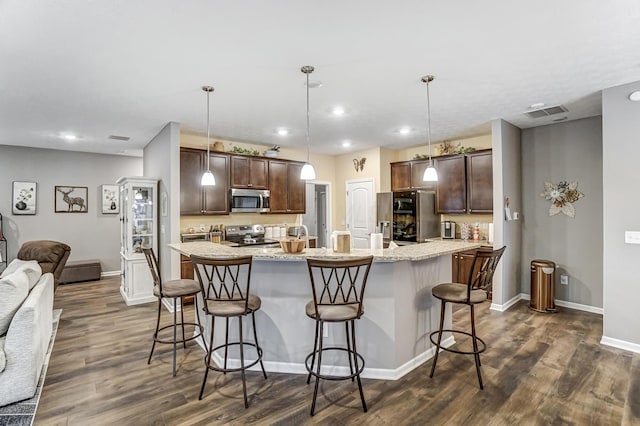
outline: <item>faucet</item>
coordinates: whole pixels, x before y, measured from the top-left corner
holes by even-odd
[[[304,230],[304,234],[306,239],[305,248],[309,248],[309,234],[307,226],[303,224],[301,224],[302,229]]]

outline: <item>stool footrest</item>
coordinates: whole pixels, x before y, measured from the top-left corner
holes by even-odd
[[[198,333],[190,337],[182,339],[176,339],[175,343],[182,343],[190,341],[195,339],[199,337],[203,334],[204,328],[203,326],[196,323],[186,322],[184,323],[180,323],[176,324],[176,327],[179,328],[183,325],[186,326],[194,326]],[[154,336],[154,341],[158,343],[167,344],[172,344],[174,343],[173,339],[169,340],[163,340],[158,338],[157,335],[162,331],[168,329],[174,329],[174,324],[169,324],[158,329],[156,334]]]
[[[246,359],[244,367],[231,368],[227,368],[219,367],[207,361],[208,353],[205,357],[205,365],[208,369],[216,371],[225,373],[230,372],[237,372],[248,369],[260,362],[262,360],[263,354],[262,348],[258,346],[252,342],[242,342],[243,346],[250,346],[255,348],[258,356],[256,359],[248,363]],[[212,355],[215,351],[232,346],[239,346],[241,342],[232,342],[227,344],[223,344],[215,347],[210,351]]]
[[[467,355],[473,355],[483,353],[486,349],[486,345],[484,341],[480,338],[476,336],[476,340],[483,346],[476,351],[464,351],[458,350],[453,348],[440,346],[440,349],[449,352]],[[466,335],[473,338],[473,334],[460,330],[444,329],[441,333],[448,332],[462,334]],[[434,340],[434,336],[436,336],[441,332],[438,330],[430,333],[430,340],[433,345],[437,345],[437,340]]]
[[[321,350],[316,350],[315,352],[311,352],[305,359],[305,366],[310,375],[321,379],[330,380],[344,380],[351,379],[361,374],[364,368],[365,362],[363,357],[358,353],[348,349],[340,347],[328,347],[322,349],[322,352],[331,351],[343,351],[349,353],[349,356],[357,356],[359,361],[358,370],[353,372],[353,374],[341,376],[331,375],[327,375],[319,374],[310,367],[310,360],[314,355],[318,356],[320,351]]]

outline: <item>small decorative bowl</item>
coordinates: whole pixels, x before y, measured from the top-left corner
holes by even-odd
[[[305,246],[306,240],[298,239],[287,239],[285,240],[280,240],[280,244],[282,248],[285,253],[301,253]]]

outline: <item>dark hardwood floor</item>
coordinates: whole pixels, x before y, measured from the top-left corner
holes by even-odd
[[[154,327],[156,303],[127,307],[119,294],[119,276],[94,282],[58,286],[54,305],[63,312],[35,421],[35,425],[119,425],[314,424],[421,425],[430,424],[511,425],[530,424],[623,425],[640,424],[640,355],[598,344],[602,334],[602,316],[564,308],[558,314],[541,314],[530,311],[524,301],[504,313],[489,311],[487,302],[478,309],[476,317],[478,333],[489,345],[482,357],[485,391],[479,391],[472,357],[442,352],[434,378],[428,378],[431,360],[397,381],[363,380],[369,411],[363,414],[356,385],[351,382],[322,382],[315,418],[308,417],[313,387],[306,384],[306,376],[270,373],[266,381],[259,372],[249,372],[246,378],[251,407],[243,407],[240,375],[210,373],[204,400],[198,401],[198,395],[203,375],[203,351],[193,343],[178,352],[178,374],[174,379],[171,374],[171,345],[158,345],[150,366],[146,363]],[[459,327],[468,326],[468,309],[454,312],[454,324]]]

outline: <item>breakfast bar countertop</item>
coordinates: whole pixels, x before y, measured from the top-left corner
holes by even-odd
[[[469,242],[449,240],[433,240],[425,243],[406,245],[393,248],[379,250],[361,249],[352,249],[350,253],[335,253],[332,249],[322,248],[305,248],[302,253],[286,253],[280,248],[240,247],[229,247],[221,244],[202,241],[169,244],[169,247],[187,256],[194,255],[205,257],[230,257],[251,255],[257,260],[303,261],[308,257],[321,257],[334,259],[374,255],[374,262],[418,261],[466,250],[473,249],[481,246],[480,242]]]

